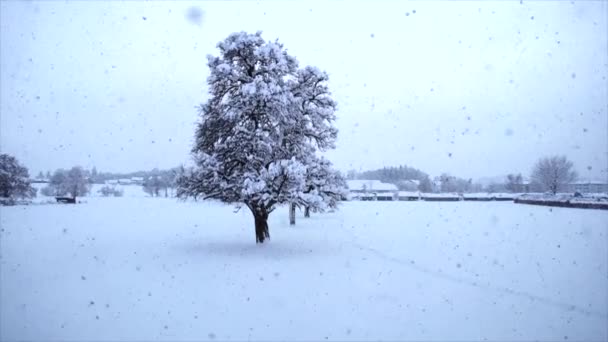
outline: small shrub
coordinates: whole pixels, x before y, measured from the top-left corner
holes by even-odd
[[[104,186],[98,191],[102,196],[107,197],[111,196],[116,197],[122,197],[123,195],[123,191],[122,189],[118,189],[114,187],[109,186],[105,185],[107,186]]]
[[[44,196],[48,196],[50,197],[55,196],[57,195],[56,190],[54,187],[50,186],[46,186],[40,190],[40,193]]]

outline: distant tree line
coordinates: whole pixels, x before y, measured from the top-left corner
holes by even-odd
[[[567,186],[578,179],[573,163],[564,156],[556,155],[540,158],[535,164],[527,181],[521,173],[508,174],[503,180],[484,185],[475,182],[470,178],[462,178],[445,173],[431,179],[425,172],[408,166],[386,167],[379,169],[358,172],[354,170],[347,171],[347,179],[352,180],[362,179],[377,180],[396,185],[399,190],[417,190],[423,192],[450,192],[454,193],[481,192],[497,193],[502,192],[520,193],[529,192],[549,192],[554,194],[558,192],[571,190]],[[417,189],[412,187],[412,181],[417,181]]]
[[[156,168],[146,171],[140,171],[125,173],[99,172],[94,166],[90,171],[79,166],[75,166],[68,170],[62,169],[58,169],[53,172],[39,172],[36,178],[39,181],[43,181],[48,183],[47,187],[41,189],[41,193],[46,196],[69,196],[74,198],[88,195],[93,184],[105,184],[102,188],[98,190],[99,194],[105,197],[110,196],[118,197],[123,195],[123,190],[114,186],[113,184],[106,184],[107,182],[125,179],[131,180],[137,177],[143,180],[134,184],[142,186],[144,192],[154,197],[161,196],[169,197],[170,190],[175,189],[176,185],[175,181],[178,168],[162,170]]]
[[[459,193],[472,192],[476,188],[473,184],[472,179],[465,179],[453,176],[447,173],[442,173],[438,179],[440,187],[439,192],[455,192]]]

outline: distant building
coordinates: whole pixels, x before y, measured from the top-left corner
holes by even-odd
[[[119,184],[118,181],[119,180],[109,180],[105,181],[105,184],[110,185],[115,185]]]
[[[608,193],[608,183],[600,181],[577,181],[566,186],[566,191],[569,192],[592,193]]]
[[[144,178],[142,177],[131,177],[131,183],[134,184],[138,185],[142,185],[144,181]]]
[[[118,184],[124,185],[128,185],[132,184],[132,183],[131,179],[125,178],[118,180]]]
[[[374,200],[393,200],[394,196],[398,192],[398,188],[394,184],[386,183],[376,180],[347,180],[350,193],[350,198],[354,200],[361,200],[365,201]]]

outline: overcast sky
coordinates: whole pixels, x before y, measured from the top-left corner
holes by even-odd
[[[78,165],[103,171],[126,171],[172,167],[189,161],[198,105],[207,99],[206,54],[217,54],[216,43],[235,31],[263,31],[265,40],[279,39],[302,66],[314,65],[330,73],[330,87],[339,105],[336,124],[340,131],[336,150],[326,154],[342,171],[406,164],[435,175],[445,172],[464,177],[496,176],[518,171],[528,175],[537,157],[565,153],[574,163],[582,178],[608,179],[608,90],[606,77],[608,73],[607,3],[603,1],[397,2],[230,1],[226,2],[4,1],[0,5],[0,74],[0,133],[1,152],[15,155],[33,173]]]

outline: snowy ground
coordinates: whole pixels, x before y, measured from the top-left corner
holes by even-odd
[[[51,340],[181,340],[186,339],[251,340],[410,340],[607,340],[608,309],[608,211],[540,207],[501,202],[348,202],[339,212],[298,219],[297,227],[290,227],[285,207],[272,214],[270,222],[271,241],[263,245],[254,244],[253,219],[245,209],[235,214],[232,207],[211,203],[179,202],[173,199],[128,196],[121,198],[86,198],[86,203],[75,205],[33,205],[0,208],[1,239],[0,282],[0,339]]]

